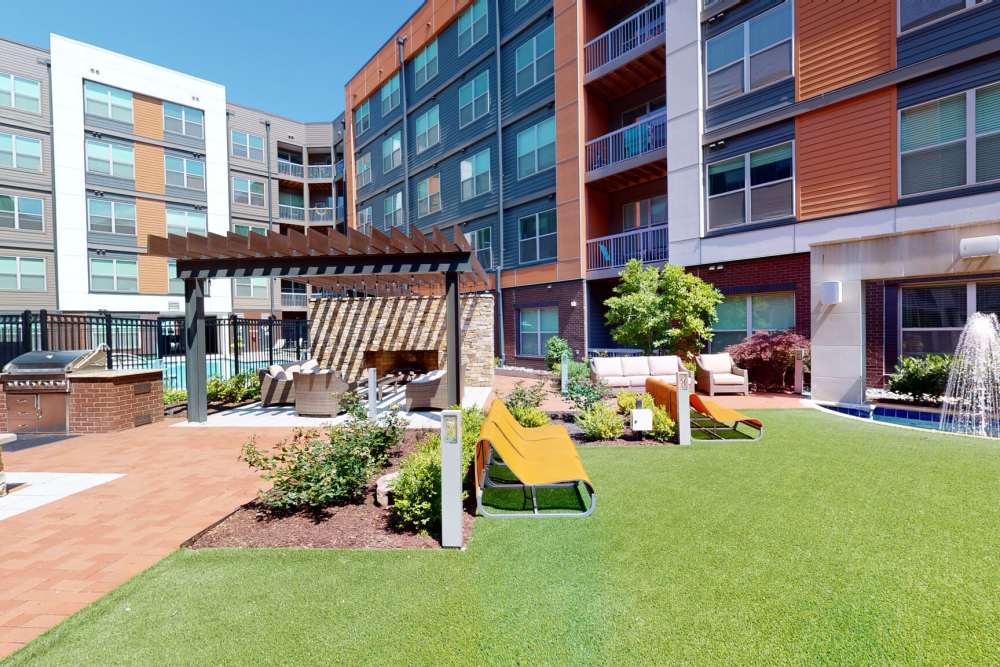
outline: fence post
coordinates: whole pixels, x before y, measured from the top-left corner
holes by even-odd
[[[33,346],[32,335],[32,314],[30,310],[25,310],[21,316],[21,349],[20,353],[26,353],[32,350]]]
[[[268,367],[274,365],[274,317],[272,313],[268,318]]]
[[[49,351],[48,334],[48,314],[46,309],[40,309],[39,314],[40,348],[41,351]]]
[[[446,410],[441,413],[442,418],[440,443],[441,469],[441,534],[443,547],[461,548],[463,544],[463,478],[461,466],[462,452],[462,422],[460,410]]]
[[[368,389],[368,415],[369,419],[375,419],[377,415],[377,371],[374,367],[367,369]]]
[[[113,346],[112,323],[112,316],[110,312],[106,311],[104,312],[105,344],[108,349],[106,357],[106,365],[109,370],[113,369]]]
[[[240,352],[240,347],[238,321],[235,313],[230,315],[230,335],[233,354],[234,375],[238,375],[240,371],[240,362],[239,358]]]
[[[301,360],[301,327],[297,321],[294,329],[295,333],[296,345],[296,361]]]

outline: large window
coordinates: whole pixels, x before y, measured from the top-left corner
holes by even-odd
[[[989,0],[898,0],[899,13],[900,33],[938,20],[949,15],[967,8],[973,7]]]
[[[986,86],[908,108],[900,111],[900,195],[904,196],[971,185],[1000,179],[1000,83]]]
[[[627,203],[623,205],[622,214],[622,222],[623,230],[627,231],[634,228],[658,225],[667,223],[667,195],[663,195]]]
[[[86,153],[87,171],[93,173],[112,176],[117,178],[134,179],[134,151],[132,146],[128,145],[88,139],[86,143]]]
[[[234,223],[233,230],[236,234],[247,237],[252,233],[262,235],[266,235],[266,228],[258,226]]]
[[[355,112],[355,135],[359,136],[369,129],[370,125],[370,97],[362,103]]]
[[[45,259],[14,256],[1,256],[0,261],[0,290],[15,291],[45,292],[46,286]]]
[[[205,163],[201,160],[167,154],[165,158],[165,165],[166,185],[198,190],[205,190]]]
[[[785,218],[793,215],[793,150],[791,142],[763,149],[711,164],[707,166],[708,214],[708,225],[710,231],[745,224]]]
[[[722,352],[729,346],[739,343],[756,331],[776,331],[792,329],[795,325],[795,294],[778,293],[773,294],[738,295],[728,297],[717,308],[718,321],[713,328],[713,336],[710,347],[713,352]]]
[[[90,81],[84,81],[85,113],[106,118],[125,123],[133,123],[133,98],[130,92],[114,88]]]
[[[465,236],[476,253],[476,256],[483,268],[488,270],[492,268],[493,264],[492,251],[492,227],[485,227],[474,231],[466,233]]]
[[[136,209],[135,204],[131,202],[117,201],[104,198],[88,198],[88,229],[92,232],[136,236]]]
[[[262,277],[246,277],[242,278],[233,278],[235,297],[254,298],[265,298],[268,294],[269,279]]]
[[[400,90],[400,78],[399,73],[395,73],[381,88],[380,96],[381,98],[381,112],[383,117],[388,115],[392,111],[399,106],[401,97]]]
[[[462,160],[460,164],[461,190],[461,199],[464,201],[486,193],[491,190],[491,150],[488,148],[467,159]]]
[[[384,198],[383,202],[384,208],[384,227],[387,231],[393,227],[401,227],[403,224],[403,197],[402,192],[397,192]]]
[[[40,113],[40,82],[0,71],[0,107],[5,107],[33,113]]]
[[[519,263],[526,263],[555,258],[557,253],[557,238],[556,211],[553,209],[519,218],[518,222],[519,240]]]
[[[252,160],[260,162],[264,162],[263,137],[250,133],[233,130],[231,134],[231,153],[234,157],[238,157]]]
[[[265,184],[261,181],[245,177],[234,176],[232,180],[233,186],[233,199],[234,203],[243,204],[262,208],[265,204]]]
[[[419,89],[438,74],[438,43],[436,38],[415,56],[414,61],[414,74],[415,88]]]
[[[553,27],[551,24],[517,49],[515,53],[516,73],[516,94],[520,94],[537,84],[547,79],[553,75],[554,58],[554,48]]]
[[[193,210],[172,208],[168,207],[166,213],[167,230],[169,234],[185,235],[189,233],[193,233],[203,235],[207,235],[207,215],[202,211],[197,211]]]
[[[367,153],[356,160],[356,173],[357,187],[362,187],[371,183],[372,181],[371,158],[371,153]]]
[[[138,293],[137,261],[132,259],[117,259],[97,257],[90,257],[90,286],[92,292],[111,292]]]
[[[555,118],[551,117],[517,134],[517,169],[518,179],[522,179],[555,166]]]
[[[163,103],[164,125],[165,132],[186,136],[199,139],[204,137],[204,113],[200,110],[164,101]]]
[[[458,19],[458,54],[461,55],[488,34],[488,9],[486,0],[476,0]]]
[[[415,121],[416,139],[416,153],[420,153],[437,144],[440,139],[440,132],[439,109],[438,105],[435,105],[417,117]]]
[[[174,295],[184,295],[184,280],[179,278],[178,277],[176,260],[170,259],[168,261],[168,293]]]
[[[397,131],[385,139],[382,144],[382,154],[383,158],[382,173],[386,174],[402,165],[402,155],[401,132]]]
[[[441,211],[440,175],[436,174],[418,182],[417,187],[417,218]]]
[[[42,172],[41,147],[41,141],[37,139],[4,133],[0,133],[0,167],[4,167]]]
[[[42,232],[44,227],[43,216],[44,205],[42,199],[33,197],[6,195],[0,195],[0,229],[10,229]]]
[[[931,353],[953,353],[971,307],[967,286],[961,285],[909,287],[901,289],[901,355],[913,356]]]
[[[460,87],[459,92],[459,127],[464,127],[488,113],[490,106],[489,83],[489,70],[484,70],[473,79]]]
[[[547,308],[527,308],[519,310],[519,355],[540,357],[545,355],[548,340],[559,334],[558,307],[549,307]]]
[[[786,78],[792,75],[792,9],[790,0],[781,4],[722,34],[708,40],[706,46],[706,84],[707,104],[712,105],[761,88]]]
[[[371,233],[373,222],[373,212],[372,205],[357,209],[358,217],[357,229],[366,235]]]

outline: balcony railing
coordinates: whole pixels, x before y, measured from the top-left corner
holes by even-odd
[[[591,171],[619,163],[638,156],[664,148],[666,144],[667,125],[665,110],[640,120],[633,124],[587,142],[586,149],[587,170]]]
[[[308,165],[308,178],[313,179],[331,179],[333,174],[333,165]]]
[[[304,174],[304,169],[303,165],[294,163],[283,159],[277,159],[277,166],[278,174],[283,175],[289,175],[302,178]]]
[[[336,179],[340,180],[344,178],[344,160],[340,160],[335,163],[336,175]]]
[[[279,204],[279,218],[291,220],[304,221],[305,217],[305,211],[304,207],[283,204]]]
[[[631,259],[639,259],[646,263],[664,262],[668,260],[668,224],[636,229],[621,233],[588,240],[587,247],[588,270],[593,271],[623,267]]]
[[[656,2],[639,11],[601,35],[587,43],[585,47],[585,73],[589,73],[638,48],[644,44],[662,35],[665,29],[664,3]]]
[[[315,207],[309,209],[309,218],[310,222],[322,222],[333,223],[333,209],[329,207]]]
[[[281,305],[284,307],[306,307],[308,300],[308,296],[306,293],[296,292],[281,292]]]

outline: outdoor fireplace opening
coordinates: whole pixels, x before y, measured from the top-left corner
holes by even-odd
[[[439,360],[440,354],[438,350],[400,350],[396,351],[378,350],[376,351],[364,351],[364,364],[366,368],[375,368],[379,377],[397,373],[408,375],[420,374],[439,369],[440,365]]]

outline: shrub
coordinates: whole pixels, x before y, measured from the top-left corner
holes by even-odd
[[[805,350],[808,358],[809,340],[802,335],[789,331],[775,331],[771,332],[759,331],[739,343],[727,348],[734,361],[749,372],[750,379],[758,386],[788,388],[790,379],[788,372],[794,368],[796,352],[801,349]]]
[[[606,386],[599,381],[595,382],[587,378],[574,380],[569,383],[567,394],[567,398],[574,406],[577,410],[586,411],[596,404],[600,403],[605,398],[609,397],[610,393]]]
[[[250,400],[260,399],[260,381],[256,373],[241,373],[226,379],[213,376],[207,380],[207,397],[209,402],[235,403]]]
[[[556,336],[549,338],[546,344],[546,362],[549,369],[554,369],[561,363],[563,353],[568,352],[572,360],[572,351],[567,341],[563,338]]]
[[[650,432],[650,437],[655,440],[661,442],[665,442],[673,440],[676,432],[676,425],[665,408],[658,406],[652,407],[653,413],[652,429]]]
[[[585,438],[589,440],[613,440],[622,436],[625,428],[623,418],[610,406],[602,402],[598,402],[577,416],[576,423],[581,430]]]
[[[187,400],[187,392],[183,389],[163,389],[163,401],[164,405],[171,405],[183,402]]]
[[[550,422],[549,416],[539,408],[520,406],[511,410],[511,413],[521,426],[532,428],[542,426]]]
[[[641,394],[631,391],[626,390],[619,393],[616,398],[619,412],[626,415],[636,408],[639,400],[641,400],[643,407],[648,409],[654,407],[654,398],[648,393],[644,392]]]
[[[891,391],[895,393],[908,395],[917,400],[928,399],[932,400],[939,399],[945,392],[949,373],[952,362],[952,356],[943,354],[929,354],[921,357],[905,357],[901,358],[889,380],[888,386]]]
[[[368,412],[366,403],[357,392],[349,391],[341,397],[339,406],[346,414],[358,419],[367,419]]]
[[[521,407],[539,408],[546,395],[545,383],[540,381],[530,386],[525,386],[524,383],[518,382],[508,395],[502,399],[506,406],[512,410]]]
[[[223,400],[222,397],[225,392],[225,387],[224,380],[216,375],[207,379],[206,387],[207,399],[209,403],[219,402]]]
[[[590,375],[589,365],[584,362],[574,361],[570,361],[568,368],[568,378],[570,382],[589,379]],[[561,381],[561,363],[557,363],[553,368],[553,371],[557,376],[558,381]]]

